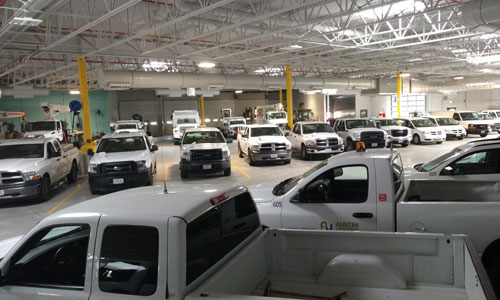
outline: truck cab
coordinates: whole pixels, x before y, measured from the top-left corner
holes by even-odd
[[[47,120],[43,121],[35,121],[26,123],[24,138],[57,138],[61,143],[64,138],[64,130],[62,122],[59,120]]]
[[[284,109],[282,104],[276,104],[272,105],[259,106],[255,108],[255,113],[256,117],[254,121],[255,124],[264,124],[275,125],[279,127],[283,128],[288,124],[287,113]]]
[[[198,128],[201,124],[201,119],[198,113],[198,111],[194,110],[184,110],[182,111],[174,111],[172,115],[173,135],[175,145],[179,145],[182,137],[185,131],[190,128]]]
[[[377,128],[375,121],[365,118],[349,118],[347,119],[337,119],[334,126],[334,130],[343,140],[346,147],[346,151],[351,151],[356,149],[356,142],[363,142],[366,148],[382,148],[386,147],[388,138],[387,132],[381,129]]]
[[[223,133],[225,137],[236,138],[238,133],[238,132],[242,131],[246,128],[247,124],[246,119],[242,117],[231,117],[227,118],[223,118],[221,121],[222,125],[220,129],[222,133]]]
[[[399,125],[396,120],[392,119],[384,118],[371,118],[377,125],[381,129],[386,131],[388,136],[388,146],[392,144],[398,144],[403,147],[407,147],[410,143],[412,138],[411,131],[409,128]]]
[[[239,134],[237,138],[238,146],[238,153],[240,158],[247,156],[249,165],[253,165],[257,162],[272,161],[283,161],[285,165],[291,163],[291,156],[292,152],[291,148],[291,144],[284,135],[281,129],[275,125],[249,125],[244,131]]]

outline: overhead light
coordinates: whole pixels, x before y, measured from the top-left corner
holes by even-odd
[[[240,94],[244,92],[241,90],[237,90],[236,89],[235,94]]]
[[[500,88],[500,84],[496,84],[495,83],[494,88]]]
[[[80,93],[80,91],[78,90],[71,90],[68,92],[72,95],[79,95]]]
[[[154,121],[149,124],[154,126],[158,124],[156,121]]]
[[[455,54],[460,53],[465,53],[470,51],[466,49],[454,49],[450,51]]]
[[[400,73],[399,76],[403,78],[408,77],[412,76],[411,75],[410,73]]]
[[[211,122],[211,119],[207,119],[209,118],[205,119],[205,123]]]
[[[201,62],[197,65],[201,68],[211,68],[215,67],[216,64],[212,62]]]
[[[465,78],[464,76],[460,75],[456,76],[454,76],[453,79],[456,80],[461,80]]]
[[[295,45],[291,45],[290,48],[298,49],[302,49],[303,47],[301,45],[293,44]]]
[[[10,20],[10,24],[16,25],[27,26],[37,26],[44,21],[40,19],[36,19],[29,17],[15,17],[11,22]]]
[[[410,62],[414,62],[421,61],[424,59],[422,58],[411,58],[413,59],[408,59],[405,61]]]
[[[500,55],[492,55],[490,56],[467,57],[467,61],[472,64],[478,64],[487,63],[500,62]]]

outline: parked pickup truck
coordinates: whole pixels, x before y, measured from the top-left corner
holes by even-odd
[[[312,155],[317,155],[326,154],[330,155],[343,152],[344,150],[344,145],[343,141],[332,129],[329,125],[323,122],[307,121],[303,121],[299,122],[296,122],[293,127],[292,132],[286,132],[285,135],[291,143],[292,149],[300,152],[301,158],[304,160],[308,158]]]
[[[43,121],[38,121],[28,122],[26,125],[24,137],[29,138],[57,138],[61,143],[64,138],[64,131],[62,122],[59,120],[45,120]]]
[[[247,157],[250,165],[254,165],[258,161],[283,161],[285,165],[291,163],[291,144],[284,135],[281,129],[276,125],[249,125],[244,131],[237,136],[238,146],[238,153],[240,158]]]
[[[217,128],[204,127],[187,129],[184,133],[181,139],[180,152],[180,160],[179,167],[181,171],[181,178],[187,178],[190,173],[210,173],[223,172],[224,176],[230,176],[231,170],[230,152],[227,143],[232,143],[232,139],[226,140]]]
[[[44,201],[50,199],[51,188],[56,186],[64,180],[72,183],[76,181],[78,173],[78,168],[80,161],[80,152],[71,144],[61,144],[57,138],[51,139],[40,138],[38,139],[29,139],[7,140],[0,142],[0,202],[33,199]]]
[[[165,193],[162,187],[151,187],[119,192],[81,203],[57,212],[41,221],[15,244],[0,263],[0,300],[76,300],[168,299],[172,300],[233,299],[261,300],[266,299],[311,299],[316,298],[341,299],[495,299],[491,286],[471,243],[463,236],[435,234],[431,235],[413,234],[336,232],[265,229],[261,226],[254,202],[245,188],[173,190]]]
[[[369,118],[376,123],[378,128],[386,131],[388,136],[387,140],[387,145],[389,146],[392,144],[399,144],[403,147],[407,147],[410,143],[412,139],[411,131],[409,128],[401,126],[394,119],[380,118]]]
[[[342,230],[454,233],[465,234],[469,236],[482,256],[482,260],[489,272],[496,287],[500,288],[500,194],[500,181],[466,180],[412,180],[405,183],[401,157],[398,152],[385,149],[375,149],[364,152],[351,152],[338,155],[320,163],[302,175],[287,179],[277,184],[262,184],[249,188],[257,204],[263,225],[271,227]]]
[[[222,124],[220,129],[224,136],[232,138],[236,138],[238,132],[243,131],[246,127],[247,126],[246,119],[242,117],[228,117],[230,118],[225,118],[221,119],[221,124]]]
[[[346,151],[351,151],[356,149],[356,142],[363,142],[367,148],[382,148],[386,147],[388,139],[388,135],[386,131],[379,129],[373,120],[365,119],[337,119],[334,125],[334,130],[343,140],[346,147]]]
[[[88,154],[91,158],[89,163],[88,172],[89,187],[92,194],[96,194],[145,185],[152,185],[153,177],[157,170],[155,153],[158,149],[157,145],[152,145],[149,138],[144,131],[139,132],[130,132],[108,134],[101,138],[97,146],[96,153],[89,149]]]

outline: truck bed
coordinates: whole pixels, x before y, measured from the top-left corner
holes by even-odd
[[[487,299],[483,286],[484,281],[489,292],[489,284],[475,252],[470,253],[464,236],[456,235],[348,232],[283,230],[283,229],[268,230],[239,253],[210,279],[189,295],[187,299],[292,299],[329,299],[347,291],[340,299],[347,300],[382,299]]]

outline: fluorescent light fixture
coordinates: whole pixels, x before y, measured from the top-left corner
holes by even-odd
[[[154,126],[158,124],[156,121],[151,122],[150,124]]]
[[[456,80],[461,80],[465,78],[465,77],[461,75],[456,75],[458,76],[454,76],[453,79]]]
[[[280,73],[283,71],[279,68],[273,67],[269,68],[262,68],[254,70],[254,72],[258,74],[269,73]],[[277,75],[279,74],[274,74]]]
[[[495,83],[494,88],[500,88],[500,84],[496,84]]]
[[[454,49],[450,51],[455,54],[461,53],[465,53],[470,51],[466,49]]]
[[[143,63],[142,68],[146,71],[156,71],[158,72],[167,71],[170,67],[171,69],[173,64],[169,62],[159,61],[148,61],[150,62]]]
[[[290,48],[296,49],[300,49],[304,48],[300,45],[294,44],[295,45],[291,45]]]
[[[408,77],[412,76],[411,75],[410,73],[405,73],[403,72],[398,75],[403,78]]]
[[[205,119],[205,123],[211,122],[211,119],[207,119],[209,118]]]
[[[214,119],[211,121],[215,122],[218,122],[218,119]]]
[[[40,19],[36,19],[29,17],[15,17],[10,23],[14,25],[29,26],[37,26],[44,21]]]
[[[69,94],[74,95],[79,95],[80,93],[80,91],[78,90],[71,90],[70,89]]]
[[[240,94],[244,92],[241,90],[237,90],[236,89],[235,94]]]
[[[170,121],[165,122],[170,125],[173,124],[173,123],[174,122]]]
[[[422,58],[411,58],[413,59],[408,59],[405,61],[410,62],[416,62],[421,61],[424,59]]]
[[[216,64],[212,62],[201,62],[197,65],[201,68],[211,68],[215,67]]]
[[[468,56],[467,61],[472,64],[478,64],[489,63],[500,62],[500,55],[491,55],[489,56],[485,56],[469,57]]]

